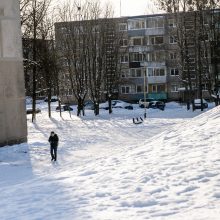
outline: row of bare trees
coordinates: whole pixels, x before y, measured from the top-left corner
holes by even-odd
[[[74,95],[78,103],[78,110],[77,115],[84,114],[84,101],[86,97],[90,98],[94,104],[94,111],[95,115],[99,115],[99,104],[102,99],[103,94],[105,93],[109,101],[109,111],[111,114],[111,98],[113,91],[117,85],[119,78],[120,66],[118,61],[118,57],[120,53],[119,48],[119,43],[122,38],[122,32],[119,32],[117,21],[113,17],[113,12],[111,6],[107,6],[103,10],[99,1],[86,1],[80,5],[75,4],[71,5],[68,2],[59,12],[60,17],[62,22],[56,24],[57,42],[59,53],[63,59],[66,66],[63,74],[66,75],[65,79],[69,81]]]
[[[178,62],[181,73],[181,79],[185,87],[186,94],[188,95],[187,102],[187,108],[190,109],[190,102],[194,111],[194,101],[195,95],[201,99],[201,106],[203,111],[203,93],[204,85],[206,85],[210,94],[215,98],[217,106],[219,103],[219,76],[220,68],[218,65],[220,58],[219,41],[220,43],[220,29],[219,25],[220,21],[220,12],[219,10],[220,4],[218,0],[207,0],[203,1],[199,0],[180,0],[176,1],[172,0],[156,0],[160,8],[173,15],[175,20],[175,27],[170,30],[171,34],[175,36],[178,46]],[[193,84],[195,80],[196,84],[196,90]]]
[[[26,89],[30,89],[33,91],[27,91],[27,93],[31,93],[32,99],[32,123],[36,118],[36,104],[37,94],[43,91],[47,94],[48,98],[48,108],[49,118],[51,115],[50,100],[52,92],[56,89],[58,92],[58,86],[57,82],[59,69],[58,64],[57,54],[55,49],[53,16],[51,14],[50,8],[51,0],[20,0],[21,21],[24,53],[25,56],[24,65],[26,76],[29,86],[26,86]],[[27,79],[28,75],[30,77]]]
[[[68,97],[67,91],[71,90],[78,104],[78,108],[77,115],[84,114],[84,106],[85,98],[88,97],[93,101],[95,107],[94,114],[99,115],[99,104],[102,98],[104,92],[108,98],[110,107],[109,111],[111,114],[111,96],[117,85],[119,77],[120,67],[118,62],[119,50],[119,43],[122,36],[118,29],[116,21],[113,19],[113,10],[108,4],[104,10],[101,6],[100,1],[91,1],[87,0],[82,3],[75,1],[68,1],[55,9],[51,7],[51,0],[20,0],[22,30],[24,47],[27,54],[25,61],[25,71],[31,73],[31,84],[32,108],[33,108],[32,121],[36,120],[36,113],[35,115],[37,93],[43,91],[48,97],[48,113],[51,118],[51,113],[50,100],[52,95],[63,96]],[[54,26],[56,21],[56,40]]]

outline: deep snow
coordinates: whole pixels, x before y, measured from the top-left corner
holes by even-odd
[[[220,107],[214,108],[202,114],[199,110],[195,112],[186,111],[186,108],[175,103],[169,103],[164,111],[152,109],[147,110],[147,118],[142,124],[136,125],[132,123],[132,118],[142,116],[144,110],[137,107],[132,111],[128,110],[116,109],[110,117],[107,111],[101,109],[100,116],[95,117],[92,111],[86,111],[86,116],[81,118],[75,117],[75,107],[71,119],[68,113],[63,113],[63,118],[59,118],[59,113],[53,111],[52,119],[47,118],[46,104],[40,104],[43,113],[37,115],[37,122],[33,125],[28,115],[29,139],[28,144],[17,145],[0,149],[0,185],[1,189],[0,204],[0,218],[4,220],[12,219],[19,220],[50,220],[54,219],[75,220],[91,219],[96,220],[140,220],[144,219],[195,220],[220,220],[220,136],[219,132],[220,120]],[[49,134],[53,129],[60,137],[58,156],[58,163],[50,162],[48,139]]]

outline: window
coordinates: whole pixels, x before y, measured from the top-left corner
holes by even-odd
[[[164,18],[159,18],[158,17],[157,22],[156,24],[158,25],[156,25],[158,29],[159,28],[163,28],[164,26]]]
[[[208,51],[207,50],[203,50],[201,53],[203,55],[200,57],[207,58],[208,58]]]
[[[131,69],[130,71],[131,75],[131,77],[136,77],[136,73],[135,69]]]
[[[207,91],[208,91],[208,83],[204,83],[203,85],[202,83],[202,90]]]
[[[145,68],[135,68],[137,69],[133,68],[135,69],[130,69],[130,76],[133,77],[143,77],[145,73],[146,69],[145,71]]]
[[[148,57],[147,61],[150,62],[164,62],[165,60],[165,52],[163,51],[155,51],[157,52],[148,53],[148,54],[147,58]]]
[[[196,89],[194,88],[196,88],[196,83],[194,81],[192,84],[192,88]]]
[[[74,94],[73,93],[72,89],[67,89],[66,91],[66,95],[70,96]]]
[[[132,29],[130,30],[135,29],[144,29],[145,27],[145,21],[143,20],[137,20],[135,21],[130,21],[129,24],[129,29]]]
[[[120,46],[124,47],[122,46],[128,46],[128,40],[127,39],[124,39],[120,40],[119,44],[120,42]]]
[[[127,63],[129,60],[128,55],[121,55],[121,63]]]
[[[188,72],[188,70],[191,72],[195,72],[195,67],[196,69],[195,65],[188,65],[186,62],[185,60],[185,62],[184,65],[185,63],[184,67],[184,71],[187,72]],[[191,60],[192,61],[196,59],[189,59],[189,62]]]
[[[143,86],[141,85],[137,85],[136,88],[136,92],[138,93],[142,93],[143,91]]]
[[[136,69],[136,77],[141,77],[142,76],[141,69]]]
[[[145,60],[145,54],[139,53],[130,53],[129,55],[131,63],[132,62],[140,62]]]
[[[191,74],[191,79],[196,79],[196,74]]]
[[[133,40],[133,45],[135,46],[142,45],[142,38],[135,38],[131,39]]]
[[[176,60],[177,56],[176,52],[169,52],[169,56],[171,60]]]
[[[158,86],[154,85],[152,87],[152,92],[157,92],[157,87]]]
[[[120,23],[119,26],[119,30],[122,31],[126,31],[127,29],[127,23]]]
[[[155,20],[152,18],[148,18],[146,22],[146,27],[149,28],[155,28]]]
[[[148,76],[153,76],[153,68],[148,68]]]
[[[98,25],[94,25],[96,26],[92,27],[92,32],[95,33],[99,33],[100,31],[100,26]]]
[[[170,70],[170,75],[173,76],[178,76],[179,74],[179,73],[178,69],[174,68],[173,68],[171,69]]]
[[[165,92],[165,85],[164,84],[161,84],[157,85],[157,92]]]
[[[162,44],[164,43],[164,39],[163,36],[152,36],[154,37],[150,37],[150,43],[151,45]]]
[[[124,78],[129,78],[130,76],[129,70],[122,70],[121,73],[121,77]]]
[[[171,84],[171,92],[178,92],[179,86],[178,84]]]
[[[126,78],[126,73],[127,72],[123,71],[121,73],[121,78]]]
[[[176,27],[176,24],[174,19],[168,19],[168,26],[171,27]]]
[[[153,84],[151,88],[152,88],[152,92],[158,93],[163,92],[167,91],[166,90],[166,88],[165,84]]]
[[[164,18],[162,17],[149,17],[148,19],[147,17],[146,24],[146,28],[163,28],[164,26]]]
[[[130,86],[121,86],[121,93],[124,94],[129,94],[130,92]]]
[[[148,68],[148,75],[149,77],[156,76],[165,76],[165,69],[163,68]]]
[[[209,16],[207,16],[207,13],[206,15],[204,11],[203,18],[203,23],[204,25],[208,25],[209,23]]]
[[[61,27],[60,29],[62,33],[67,33],[67,27]]]
[[[169,40],[170,44],[176,44],[177,42],[177,38],[174,36],[170,36]]]

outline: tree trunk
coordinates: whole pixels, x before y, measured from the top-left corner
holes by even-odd
[[[94,112],[95,116],[99,115],[99,103],[94,103]]]
[[[82,112],[83,117],[85,115],[84,108],[84,100],[80,97],[78,100],[77,114],[77,116],[80,116]]]
[[[48,115],[50,119],[51,117],[51,88],[49,88],[48,95]]]
[[[108,95],[108,102],[109,110],[109,114],[113,113],[112,112],[112,101],[110,95]]]

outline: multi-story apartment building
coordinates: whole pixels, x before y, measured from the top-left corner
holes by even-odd
[[[156,14],[154,15],[148,15],[117,18],[118,25],[120,33],[123,32],[123,38],[120,43],[121,51],[122,51],[119,62],[121,63],[121,67],[120,82],[118,90],[118,98],[129,101],[137,101],[141,98],[143,98],[145,92],[147,97],[162,100],[181,100],[185,99],[186,91],[186,84],[184,84],[185,78],[183,77],[185,69],[182,69],[178,62],[180,53],[176,36],[176,22],[173,14]],[[191,89],[195,93],[194,97],[198,96],[198,79],[195,72],[195,56],[194,47],[195,49],[194,39],[195,35],[191,36],[192,43],[189,50]],[[206,98],[210,96],[204,76],[202,79],[205,82],[202,82],[202,89],[203,97]],[[193,32],[193,25],[192,23],[193,15],[189,13],[188,16],[188,32]],[[204,65],[203,72],[210,68],[210,63],[203,62],[202,65]],[[204,52],[203,50],[201,56]]]
[[[125,64],[123,67],[121,76],[124,82],[120,87],[120,98],[128,100],[137,100],[144,97],[144,92],[146,92],[148,98],[167,100],[178,100],[182,98],[183,84],[180,78],[180,70],[177,61],[177,40],[175,36],[173,36],[175,25],[175,20],[172,14],[158,14],[156,15],[152,15],[129,17],[123,25],[126,28],[127,36],[126,42],[128,42],[128,53],[122,57],[121,61]],[[195,81],[193,82],[194,87],[196,87]],[[207,97],[207,92],[203,92]]]
[[[120,85],[120,98],[130,100],[137,100],[143,97],[144,91],[149,98],[162,99],[167,99],[169,90],[168,85],[168,80],[169,70],[167,66],[168,40],[168,32],[166,28],[166,15],[154,15],[150,16],[143,16],[129,17],[126,24],[128,40],[128,52],[121,61],[128,64],[123,66],[121,76],[124,80],[124,84]],[[172,77],[176,79],[176,76]]]

